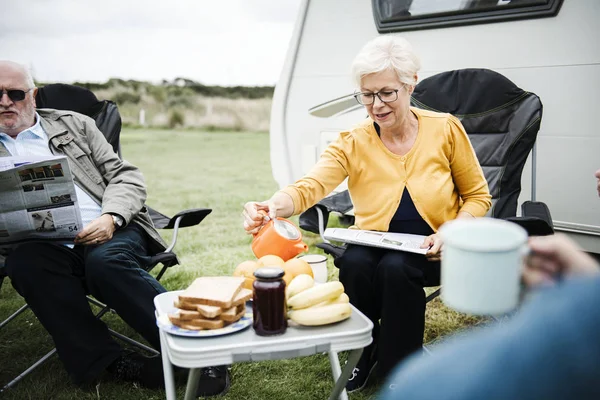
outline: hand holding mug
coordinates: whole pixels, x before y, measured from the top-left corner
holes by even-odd
[[[523,281],[529,286],[554,284],[561,276],[579,276],[596,274],[600,272],[600,267],[596,261],[582,250],[572,241],[567,236],[560,234],[556,234],[551,236],[537,237],[533,237],[529,239],[529,247],[531,251],[525,262],[523,273]]]

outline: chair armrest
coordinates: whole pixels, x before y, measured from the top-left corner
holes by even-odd
[[[190,209],[179,212],[174,217],[170,218],[167,216],[146,205],[155,228],[160,229],[174,229],[176,222],[180,218],[179,225],[182,228],[197,225],[208,215],[213,211],[210,209]]]
[[[188,209],[178,213],[170,219],[168,223],[163,229],[172,229],[175,227],[177,219],[180,219],[179,228],[189,227],[197,225],[207,216],[212,212],[212,209]]]
[[[346,247],[344,246],[340,246],[329,243],[318,243],[316,246],[321,249],[327,254],[332,256],[335,259],[340,257],[346,249]]]
[[[546,222],[549,227],[553,229],[553,222],[550,211],[546,204],[542,202],[534,201],[527,201],[522,204],[521,209],[521,215],[525,217],[536,217]]]
[[[174,217],[170,218],[163,214],[147,206],[151,218],[154,224],[157,229],[172,229],[174,230],[171,244],[167,248],[164,253],[170,253],[175,246],[177,239],[179,227],[180,228],[188,227],[197,225],[208,215],[212,212],[212,209],[190,209],[179,212]]]
[[[522,206],[522,217],[510,217],[505,219],[507,220],[516,223],[525,229],[529,236],[545,236],[554,234],[552,219],[548,207],[543,202],[525,201]]]
[[[303,229],[317,234],[321,233],[327,226],[329,215],[332,212],[337,212],[343,214],[351,210],[353,207],[348,191],[344,191],[327,197],[323,199],[300,215],[299,220],[299,226]],[[320,210],[323,218],[320,218],[318,210]],[[322,219],[322,223],[320,224],[320,219]]]

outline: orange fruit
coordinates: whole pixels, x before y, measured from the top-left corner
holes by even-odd
[[[268,267],[266,266],[275,267],[283,267],[285,261],[278,256],[274,255],[266,255],[258,259],[257,263],[259,264],[259,268],[262,267]]]
[[[306,274],[314,278],[314,275],[312,269],[309,264],[305,260],[298,258],[293,258],[284,263],[283,268],[286,274],[290,274],[292,279],[298,275],[302,274]]]
[[[252,290],[253,289],[252,285],[255,279],[254,275],[254,271],[261,267],[260,266],[257,261],[247,260],[249,261],[244,261],[237,266],[233,272],[233,276],[241,276],[246,278],[243,287],[247,289]]]

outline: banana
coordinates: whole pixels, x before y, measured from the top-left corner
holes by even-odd
[[[311,307],[321,307],[327,305],[334,304],[349,303],[349,298],[347,294],[343,293],[341,295],[336,298],[332,299],[331,300],[322,302]]]
[[[324,325],[334,323],[349,318],[351,315],[351,307],[349,303],[339,303],[335,304],[331,304],[319,307],[312,307],[301,309],[291,311],[289,315],[291,320],[301,325],[312,326]]]
[[[310,307],[319,303],[337,298],[345,291],[342,283],[338,281],[333,281],[314,286],[299,293],[289,298],[286,305],[293,309],[300,309]]]
[[[286,298],[288,299],[301,292],[310,288],[314,286],[314,279],[310,275],[306,274],[300,274],[293,278],[289,285],[286,289]]]

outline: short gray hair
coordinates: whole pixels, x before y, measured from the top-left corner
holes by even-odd
[[[21,71],[28,89],[30,88],[34,88],[35,84],[31,73],[29,69],[23,65],[12,61],[4,60],[0,60],[0,65],[3,64],[8,65],[8,66]]]
[[[421,64],[419,59],[413,51],[409,42],[404,38],[391,35],[382,35],[370,41],[363,47],[355,58],[352,64],[352,76],[355,83],[359,86],[361,81],[364,76],[384,71],[390,69],[397,73],[400,82],[410,85],[416,85],[415,76],[421,68]]]

